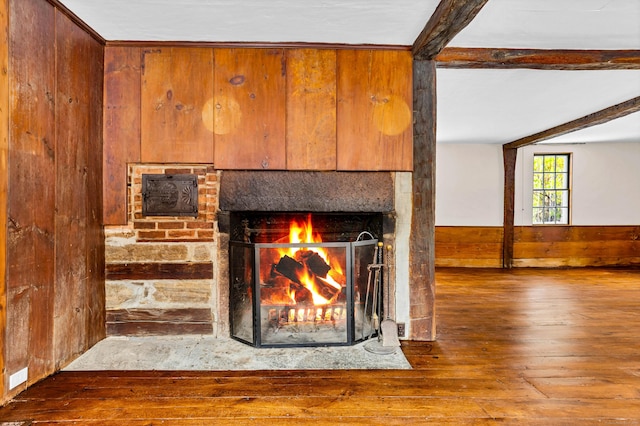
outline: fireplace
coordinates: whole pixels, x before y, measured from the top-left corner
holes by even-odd
[[[385,302],[392,295],[386,310],[398,323],[400,337],[411,331],[410,305],[408,273],[411,190],[411,176],[407,173],[373,172],[235,171],[218,171],[213,166],[134,164],[129,166],[129,227],[113,226],[105,228],[106,292],[109,335],[184,334],[201,333],[223,338],[231,337],[230,316],[230,248],[232,243],[259,244],[272,244],[283,235],[275,236],[273,229],[288,230],[288,223],[273,223],[283,212],[304,216],[312,212],[315,227],[323,232],[323,242],[355,242],[361,229],[370,230],[377,240],[394,249],[385,253]],[[197,175],[198,216],[144,216],[142,174],[163,175]],[[261,212],[244,227],[241,222],[257,212]],[[245,233],[251,233],[250,240],[245,240]],[[272,231],[251,232],[260,228]],[[161,321],[149,321],[150,315]]]
[[[375,336],[376,322],[380,316],[381,286],[374,283],[372,268],[378,267],[378,240],[382,227],[382,214],[318,214],[272,213],[232,213],[232,234],[236,239],[229,242],[230,300],[230,329],[233,338],[257,347],[321,346],[350,345]]]
[[[375,255],[378,244],[395,246],[396,225],[394,175],[387,172],[326,172],[226,171],[221,174],[218,213],[220,270],[229,281],[219,286],[220,307],[229,321],[227,331],[229,336],[254,346],[267,347],[350,345],[373,336],[375,322],[381,315],[380,300],[388,300],[389,294],[374,294],[373,287],[369,282],[370,266],[379,263]],[[313,228],[312,235],[320,235],[320,239],[302,240],[290,239],[292,221]],[[310,275],[324,301],[314,302],[312,291],[302,281],[298,273]],[[395,292],[394,265],[388,268],[385,276],[391,286],[377,287],[378,292]],[[393,302],[388,310],[391,315],[396,314]]]

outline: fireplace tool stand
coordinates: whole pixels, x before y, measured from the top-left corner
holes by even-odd
[[[382,300],[377,299],[383,284],[383,278],[382,271],[385,266],[383,259],[383,242],[378,242],[374,252],[374,259],[372,264],[368,265],[368,288],[373,284],[372,311],[371,322],[372,320],[371,333],[369,336],[369,342],[365,344],[365,350],[372,353],[382,355],[395,353],[400,344],[397,335],[397,325],[390,317],[389,311],[390,305],[389,276],[387,280],[387,293],[385,319],[381,322],[378,321],[382,310]],[[371,340],[375,329],[378,337],[376,340]],[[365,312],[368,304],[368,298],[365,302]],[[386,248],[390,252],[390,245]]]

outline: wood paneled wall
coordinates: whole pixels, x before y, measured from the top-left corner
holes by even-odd
[[[337,55],[335,50],[300,49],[286,50],[287,59],[286,120],[287,118],[286,135],[287,146],[286,153],[286,165],[289,170],[334,170],[337,163],[336,131]]]
[[[413,145],[412,129],[413,125],[412,106],[412,59],[406,52],[392,51],[342,50],[338,52],[338,87],[337,166],[338,170],[396,170],[413,171],[412,163]]]
[[[640,265],[640,226],[536,226],[534,227],[516,227],[514,238],[514,266],[558,267],[607,266],[621,266]]]
[[[497,268],[502,267],[502,249],[503,227],[470,227],[436,226],[435,231],[435,267],[486,267]]]
[[[13,1],[9,3],[10,15],[10,60],[9,67],[11,98],[11,127],[9,151],[9,183],[10,193],[8,211],[9,220],[7,250],[9,254],[7,262],[7,340],[12,343],[5,347],[7,377],[25,367],[29,367],[29,375],[42,378],[54,371],[53,350],[53,314],[55,267],[55,215],[51,214],[55,207],[55,141],[55,48],[55,9],[42,0]],[[30,25],[15,25],[19,22],[30,22]],[[32,360],[30,354],[39,354]]]
[[[215,157],[214,166],[219,169],[286,169],[285,138],[285,109],[286,65],[284,49],[218,49],[215,53],[215,95],[213,99],[215,143]]]
[[[108,225],[126,224],[126,163],[131,162],[182,163],[212,163],[217,169],[270,170],[413,170],[412,153],[412,61],[409,51],[256,48],[163,47],[107,46],[105,76],[104,179],[104,223]]]
[[[141,108],[139,112],[141,116],[141,161],[146,162],[205,163],[213,161],[212,108],[210,101],[213,88],[213,53],[212,49],[187,48],[142,49]]]
[[[33,383],[62,367],[104,336],[104,238],[101,230],[102,106],[103,46],[69,20],[66,16],[45,0],[9,0],[9,106],[10,116],[7,175],[9,192],[7,203],[7,316],[4,375],[5,399],[25,388],[23,384],[10,391],[7,386],[9,376],[28,366],[28,384]]]
[[[103,219],[105,223],[118,224],[126,224],[127,164],[140,161],[141,119],[140,115],[141,95],[141,48],[105,48],[104,61],[104,115],[103,138],[104,142],[103,151],[104,164],[103,173],[103,199],[111,201],[104,203]]]
[[[9,114],[0,112],[0,260],[0,296],[0,348],[6,347],[6,340],[5,336],[7,303],[6,290],[7,228],[8,198],[8,184],[7,163],[9,144]],[[9,56],[8,29],[9,25],[8,16],[8,0],[0,0],[0,69],[8,70]],[[9,95],[9,74],[3,71],[0,75],[0,111],[9,111],[10,100]],[[0,353],[0,371],[5,371],[5,353],[3,348]],[[0,396],[5,396],[6,390],[4,376],[0,383]],[[5,398],[0,397],[0,401]]]
[[[640,226],[515,226],[514,249],[514,267],[566,267],[625,266],[640,265]],[[502,227],[436,227],[436,267],[491,267],[498,268],[502,266]]]

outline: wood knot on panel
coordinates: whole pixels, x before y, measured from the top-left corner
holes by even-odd
[[[245,81],[245,76],[243,75],[236,75],[229,80],[229,83],[233,85],[242,85]]]

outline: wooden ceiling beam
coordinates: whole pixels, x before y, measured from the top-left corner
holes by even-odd
[[[418,59],[431,60],[464,28],[468,25],[482,8],[488,0],[441,0],[433,14],[413,44],[412,51],[414,58]]]
[[[458,48],[452,47],[443,49],[435,58],[438,68],[469,68],[504,69],[519,68],[549,70],[601,70],[640,69],[640,50],[556,50],[534,49],[503,49],[481,48]]]
[[[640,111],[640,96],[639,96],[626,101],[582,117],[534,134],[503,145],[504,149],[516,149],[575,131],[580,130],[596,125],[602,124],[615,119]]]

